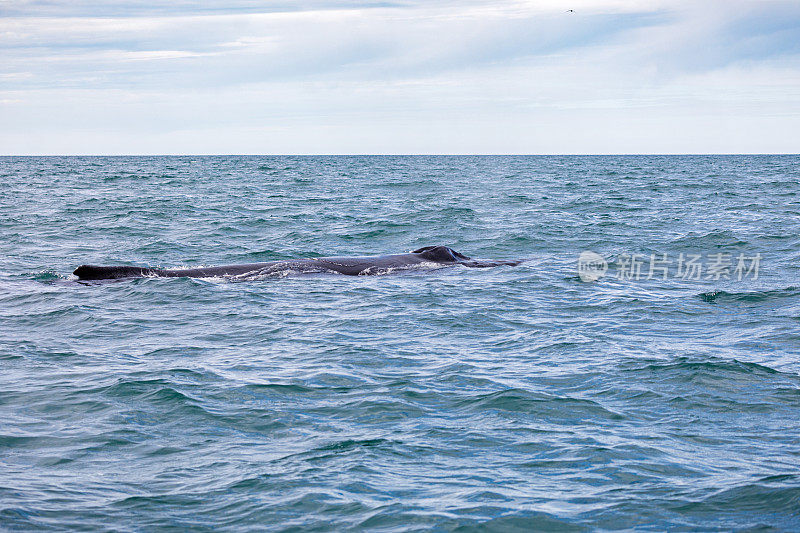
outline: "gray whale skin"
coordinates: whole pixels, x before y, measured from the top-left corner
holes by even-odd
[[[275,272],[293,271],[305,273],[320,272],[336,272],[347,275],[359,275],[382,274],[392,269],[401,268],[426,263],[435,263],[441,265],[461,265],[466,267],[481,268],[505,265],[514,266],[520,264],[522,260],[474,260],[445,246],[427,246],[409,253],[377,256],[349,257],[330,257],[274,261],[257,263],[200,268],[178,269],[160,269],[144,267],[82,265],[73,272],[80,280],[99,280],[144,277],[214,277],[268,274]]]

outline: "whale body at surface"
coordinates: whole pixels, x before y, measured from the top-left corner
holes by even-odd
[[[82,265],[73,272],[80,280],[96,280],[147,277],[225,277],[255,275],[265,275],[289,271],[303,273],[334,272],[347,275],[366,275],[383,274],[393,270],[428,264],[435,266],[460,265],[473,268],[484,268],[504,265],[515,266],[522,262],[521,260],[474,260],[445,246],[428,246],[408,253],[377,256],[347,257],[329,257],[271,261],[267,262],[199,268],[175,269],[163,269],[129,266],[106,266]]]

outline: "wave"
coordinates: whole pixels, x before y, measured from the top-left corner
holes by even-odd
[[[537,393],[517,388],[513,388],[481,395],[461,401],[461,407],[470,410],[487,410],[526,413],[542,416],[568,418],[599,418],[615,420],[622,420],[623,416],[607,409],[598,403],[590,400],[567,397],[554,396],[542,393]]]
[[[740,248],[750,245],[750,242],[741,237],[739,234],[731,230],[714,230],[703,234],[695,232],[689,232],[671,241],[669,244],[675,246],[689,247],[694,251],[704,251],[708,249],[731,248]]]
[[[723,379],[725,374],[767,374],[774,375],[782,372],[761,364],[750,362],[745,362],[734,359],[728,360],[720,359],[698,360],[687,357],[680,357],[672,362],[664,363],[653,363],[628,369],[629,372],[641,372],[661,374],[666,373],[681,373],[686,372],[693,373],[702,372]]]
[[[781,289],[774,289],[759,291],[754,291],[732,292],[722,290],[720,291],[709,291],[698,294],[697,297],[704,301],[712,303],[717,302],[739,301],[746,302],[759,302],[783,298],[790,298],[800,296],[800,287],[791,286]]]
[[[679,510],[692,513],[733,513],[737,514],[756,513],[772,513],[796,516],[795,512],[800,506],[800,489],[797,485],[796,476],[787,475],[761,479],[759,483],[751,483],[719,491],[698,502],[693,502],[680,506]]]
[[[54,271],[50,269],[34,273],[33,273],[30,279],[34,281],[45,282],[43,283],[49,282],[66,279],[66,277],[61,275]]]

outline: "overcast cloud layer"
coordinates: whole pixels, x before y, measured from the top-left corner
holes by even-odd
[[[283,1],[69,2],[0,0],[0,154],[259,153],[800,153],[800,1],[543,0],[539,1]]]

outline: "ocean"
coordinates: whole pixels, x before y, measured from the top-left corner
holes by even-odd
[[[800,156],[166,156],[162,157],[2,157],[0,166],[0,529],[33,531],[263,531],[580,531],[605,530],[798,531],[800,520]],[[473,258],[526,259],[517,267],[414,269],[373,276],[275,274],[254,279],[147,278],[81,285],[70,273],[82,263],[172,267],[205,266],[307,257],[400,253],[430,245],[444,245]]]

